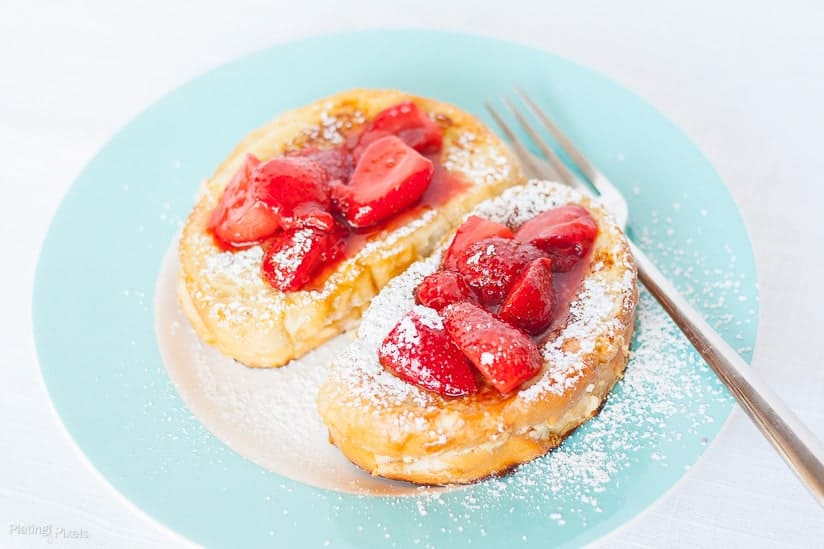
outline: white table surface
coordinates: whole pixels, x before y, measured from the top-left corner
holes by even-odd
[[[394,26],[434,27],[483,33],[538,45],[603,72],[648,100],[684,129],[717,168],[742,211],[754,248],[760,280],[761,314],[754,364],[816,434],[824,438],[824,320],[824,223],[821,206],[824,165],[824,6],[811,0],[658,3],[654,1],[499,2],[439,1],[193,2],[140,1],[32,2],[1,0],[0,5],[0,252],[0,288],[5,289],[0,315],[0,529],[1,547],[45,547],[45,539],[9,534],[11,524],[49,524],[88,531],[87,541],[62,541],[62,545],[84,547],[171,547],[185,544],[179,537],[140,514],[104,483],[77,452],[51,409],[38,371],[30,325],[31,290],[36,257],[52,214],[76,175],[115,131],[156,99],[196,75],[243,54],[294,38],[337,30]],[[649,511],[600,543],[609,547],[824,547],[824,514],[739,410],[685,478]]]

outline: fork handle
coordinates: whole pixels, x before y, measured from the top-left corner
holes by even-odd
[[[824,448],[816,438],[769,388],[749,366],[680,294],[657,267],[635,244],[630,243],[638,269],[639,279],[666,311],[711,368],[735,397],[739,404],[750,417],[809,490],[820,505],[824,506]]]

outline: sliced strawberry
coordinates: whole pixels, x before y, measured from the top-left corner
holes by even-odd
[[[414,103],[407,101],[384,110],[377,115],[360,137],[359,146],[363,147],[376,140],[387,135],[394,135],[398,137],[411,147],[424,154],[434,153],[440,151],[442,147],[442,129]],[[359,156],[356,151],[355,156]]]
[[[330,212],[329,177],[325,169],[312,159],[294,156],[275,158],[259,165],[252,174],[252,183],[257,198],[268,205],[277,217],[281,227],[285,229],[308,227],[330,230],[334,224],[334,220]]]
[[[274,238],[263,259],[261,269],[264,279],[273,287],[282,291],[294,291],[299,290],[307,284],[324,264],[334,261],[343,253],[345,231],[337,229],[329,232],[310,227],[287,229]]]
[[[516,233],[515,237],[519,240],[530,243],[544,251],[553,261],[553,270],[557,272],[567,272],[590,250],[598,232],[597,224],[589,212],[584,208],[577,205],[568,205],[546,211],[523,224]]]
[[[434,168],[432,162],[422,156],[395,136],[386,136],[370,144],[365,151],[358,162],[349,185],[334,184],[332,190],[336,206],[346,220],[352,227],[359,228],[369,227],[389,218],[417,202],[426,190],[433,176]]]
[[[450,304],[465,301],[477,303],[477,299],[473,291],[467,284],[460,273],[453,271],[437,271],[424,278],[415,291],[416,302],[439,311]]]
[[[293,156],[307,158],[317,163],[326,171],[329,181],[339,181],[343,183],[348,183],[354,169],[352,156],[347,150],[342,147],[338,147],[327,149],[319,149],[316,147],[308,147],[289,154],[288,156]]]
[[[352,156],[356,164],[370,144],[384,137],[395,135],[389,132],[380,130],[366,130],[358,137],[352,150]]]
[[[228,247],[242,247],[250,245],[269,237],[279,229],[278,219],[268,206],[257,197],[253,185],[253,173],[260,162],[254,155],[248,154],[244,164],[227,185],[218,204],[211,213],[207,222],[207,227],[221,244]]]
[[[424,389],[446,396],[463,396],[477,392],[478,388],[471,364],[452,341],[444,329],[441,318],[432,310],[421,307],[417,307],[404,316],[384,340],[378,351],[379,362],[400,378]]]
[[[504,238],[513,238],[513,234],[511,230],[505,226],[482,217],[473,215],[468,217],[458,229],[446,253],[442,262],[442,268],[447,270],[456,269],[458,260],[470,245],[480,240],[490,237],[496,236]]]
[[[490,237],[478,241],[470,245],[457,262],[457,269],[464,277],[468,284],[476,293],[481,304],[487,307],[494,307],[503,301],[518,274],[533,261],[544,256],[542,251],[527,243],[500,237]]]
[[[496,318],[490,313],[472,304],[464,302],[448,307],[445,312],[444,326],[452,340],[481,373],[487,381],[501,393],[507,393],[517,388],[540,371],[543,364],[541,353],[533,341],[524,333]]]
[[[500,318],[512,325],[534,335],[542,332],[548,328],[552,320],[556,305],[556,295],[553,287],[552,270],[552,260],[548,258],[540,258],[530,263],[526,270],[521,273],[512,285],[498,313]]]

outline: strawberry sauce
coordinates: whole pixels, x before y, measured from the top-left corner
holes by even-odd
[[[570,271],[554,273],[553,278],[553,286],[557,301],[553,319],[548,329],[543,333],[535,337],[536,342],[540,345],[553,338],[557,333],[567,322],[570,305],[577,295],[582,281],[588,272],[591,261],[591,251],[580,259]]]

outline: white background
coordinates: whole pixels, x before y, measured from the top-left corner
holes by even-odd
[[[651,102],[684,129],[718,169],[742,211],[753,242],[761,285],[761,320],[754,364],[816,433],[824,438],[824,320],[824,224],[821,201],[824,182],[824,5],[813,1],[656,2],[639,0],[542,2],[418,1],[168,2],[162,1],[0,2],[0,289],[0,349],[0,547],[46,547],[43,539],[7,535],[11,523],[42,524],[86,529],[91,535],[87,542],[63,542],[67,547],[180,546],[179,538],[143,517],[97,478],[64,433],[50,407],[37,368],[30,327],[31,288],[36,257],[50,217],[75,176],[114,132],[156,99],[196,75],[239,56],[285,40],[337,30],[394,26],[421,26],[470,31],[538,45],[601,71]],[[602,543],[611,547],[821,547],[824,543],[824,514],[739,411],[685,479],[650,511]]]

